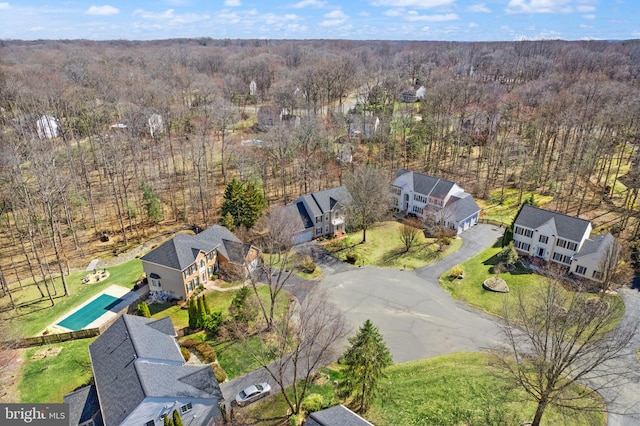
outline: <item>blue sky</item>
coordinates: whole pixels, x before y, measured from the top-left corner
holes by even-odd
[[[640,38],[640,0],[334,0],[165,0],[143,1],[107,0],[100,2],[41,0],[0,0],[0,39],[119,39],[142,40],[184,37],[300,39],[360,39],[479,41],[534,39],[625,39]]]

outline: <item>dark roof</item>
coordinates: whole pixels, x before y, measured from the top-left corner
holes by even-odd
[[[64,402],[69,405],[69,426],[75,426],[85,422],[93,418],[95,426],[102,426],[103,422],[96,390],[95,385],[88,385],[64,396]]]
[[[159,397],[186,396],[196,398],[212,398],[221,399],[221,392],[210,367],[198,367],[186,366],[178,346],[174,338],[175,332],[169,317],[158,320],[135,316],[123,315],[114,322],[89,348],[97,391],[105,423],[110,424],[119,424],[147,397]]]
[[[480,211],[480,208],[475,201],[471,195],[467,193],[463,193],[462,196],[454,196],[449,199],[449,201],[445,207],[445,211],[450,211],[453,215],[456,222],[459,222],[467,218]]]
[[[141,260],[161,265],[181,271],[192,265],[200,252],[208,253],[217,248],[219,253],[224,257],[234,263],[244,263],[244,256],[239,257],[243,251],[239,251],[237,243],[244,245],[233,233],[223,226],[218,225],[214,225],[195,235],[180,234],[143,256]],[[244,250],[245,254],[249,249],[245,247]]]
[[[515,221],[515,225],[523,226],[532,229],[536,229],[553,219],[559,237],[573,241],[580,242],[590,226],[590,221],[533,206],[525,203],[522,208]]]
[[[290,209],[296,213],[301,218],[300,229],[306,229],[314,227],[314,218],[333,211],[337,203],[347,207],[352,201],[352,197],[344,185],[337,187],[304,195],[300,197],[291,204],[285,207]]]
[[[410,189],[417,193],[428,196],[432,196],[436,198],[443,199],[447,196],[455,184],[454,182],[415,172],[404,169],[399,169],[396,173],[396,179],[408,173],[411,173],[411,179],[408,180],[408,184],[412,187]]]
[[[317,412],[311,413],[303,426],[372,426],[372,424],[342,405],[338,405]]]

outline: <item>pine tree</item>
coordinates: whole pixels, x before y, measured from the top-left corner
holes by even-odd
[[[147,303],[144,301],[137,305],[137,312],[139,316],[144,316],[142,317],[151,318],[151,314]]]
[[[161,202],[157,194],[150,185],[146,183],[141,183],[141,189],[143,192],[143,198],[142,202],[146,212],[147,217],[152,223],[157,224],[164,219],[163,215],[162,206]]]
[[[201,329],[204,325],[206,320],[206,311],[204,305],[204,301],[202,297],[198,297],[200,298],[197,298],[197,316],[196,314],[197,322],[197,327]]]
[[[202,301],[203,301],[204,311],[206,315],[207,316],[211,315],[210,308],[206,300],[206,294],[203,293],[201,297]]]
[[[350,345],[343,355],[343,364],[345,364],[344,379],[341,385],[341,389],[345,394],[353,397],[355,402],[358,406],[357,411],[366,412],[375,394],[379,380],[385,377],[384,369],[393,363],[391,355],[378,329],[367,319],[354,337],[348,338]]]
[[[188,304],[188,308],[189,328],[192,329],[196,329],[198,326],[198,319],[196,302],[194,298],[193,297],[189,299]]]
[[[164,426],[175,426],[175,425],[173,421],[172,417],[170,417],[165,414],[164,413],[163,418]]]
[[[176,410],[174,410],[173,413],[173,425],[176,426],[184,426],[179,412]]]
[[[266,202],[263,193],[255,182],[249,182],[245,184],[235,178],[228,183],[225,190],[224,199],[221,209],[222,223],[230,230],[231,220],[233,221],[233,228],[237,227],[241,225],[248,229],[252,227],[266,207]]]

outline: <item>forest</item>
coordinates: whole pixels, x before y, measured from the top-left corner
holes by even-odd
[[[526,41],[481,43],[323,40],[218,40],[202,38],[153,41],[0,41],[0,276],[3,291],[36,282],[43,298],[53,291],[67,291],[64,276],[73,268],[84,268],[90,259],[113,257],[150,238],[184,227],[205,227],[219,221],[225,187],[233,178],[257,185],[271,206],[285,204],[304,193],[339,185],[353,165],[369,164],[382,170],[390,178],[402,167],[455,181],[479,199],[500,204],[509,190],[520,195],[534,193],[552,197],[548,208],[593,220],[595,230],[611,230],[632,247],[640,234],[637,198],[640,185],[640,157],[635,156],[640,139],[640,41]],[[399,102],[403,93],[424,85],[425,96],[415,102]],[[61,276],[64,289],[49,288]]]

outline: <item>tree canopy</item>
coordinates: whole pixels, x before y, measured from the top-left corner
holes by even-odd
[[[248,229],[251,228],[258,219],[266,207],[266,201],[263,194],[260,190],[255,182],[251,181],[244,183],[237,179],[232,179],[227,185],[225,190],[224,199],[221,209],[221,215],[226,226],[231,225],[230,217],[232,220],[233,227],[243,226]]]

